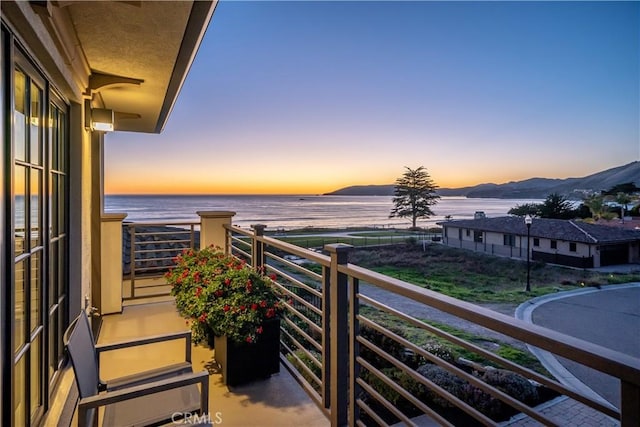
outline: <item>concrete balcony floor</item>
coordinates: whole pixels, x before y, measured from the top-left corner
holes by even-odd
[[[266,380],[236,387],[228,387],[224,385],[213,358],[213,351],[204,345],[193,345],[192,350],[193,371],[207,369],[210,373],[209,395],[210,399],[209,409],[212,422],[224,426],[329,426],[329,421],[285,368],[281,366],[280,373]],[[185,320],[178,315],[173,301],[124,307],[122,314],[107,315],[103,317],[103,323],[99,334],[98,343],[106,343],[145,336],[188,330]],[[135,349],[127,349],[114,351],[104,354],[101,360],[101,375],[104,380],[184,360],[184,340],[154,344]]]

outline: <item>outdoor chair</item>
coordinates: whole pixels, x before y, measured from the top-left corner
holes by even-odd
[[[104,426],[142,426],[157,425],[171,422],[187,414],[199,413],[202,417],[208,415],[208,371],[193,373],[191,362],[191,331],[156,336],[130,341],[101,345],[95,345],[93,336],[87,315],[83,310],[64,333],[64,343],[71,360],[79,393],[78,412],[78,427],[98,426],[99,408],[104,407],[102,418]],[[99,366],[100,354],[107,351],[166,341],[185,338],[185,362],[130,375],[107,382],[100,381]]]

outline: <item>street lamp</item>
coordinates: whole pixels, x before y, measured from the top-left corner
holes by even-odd
[[[530,231],[532,222],[532,218],[530,215],[526,215],[524,219],[527,229],[527,278],[525,291],[529,293],[531,289],[530,286]]]

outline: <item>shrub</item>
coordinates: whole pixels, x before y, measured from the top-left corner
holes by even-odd
[[[209,331],[217,336],[225,335],[231,340],[237,342],[255,342],[262,332],[262,324],[267,319],[274,318],[282,312],[283,308],[272,282],[275,277],[269,278],[247,266],[245,262],[225,253],[219,247],[208,247],[198,251],[186,250],[176,258],[176,266],[166,273],[165,278],[172,287],[171,294],[175,296],[177,309],[182,316],[190,320],[194,341],[198,342],[206,339]]]
[[[424,346],[424,349],[435,356],[452,364],[456,361],[458,356],[453,349],[448,346],[435,342],[430,342]]]
[[[509,395],[527,404],[535,404],[539,399],[537,387],[528,380],[520,375],[511,371],[500,369],[491,369],[486,371],[482,377],[482,380]]]

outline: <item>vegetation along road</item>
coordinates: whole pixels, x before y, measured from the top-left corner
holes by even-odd
[[[614,274],[572,269],[536,263],[531,264],[531,292],[524,292],[526,277],[526,263],[516,260],[485,255],[448,247],[438,244],[431,244],[424,246],[407,244],[373,248],[357,248],[350,255],[350,262],[417,285],[512,316],[519,304],[536,296],[584,287],[640,281],[640,274]],[[517,340],[395,294],[367,285],[362,285],[362,293],[410,315],[424,320],[517,362],[535,369],[539,363],[528,352],[524,344]]]

